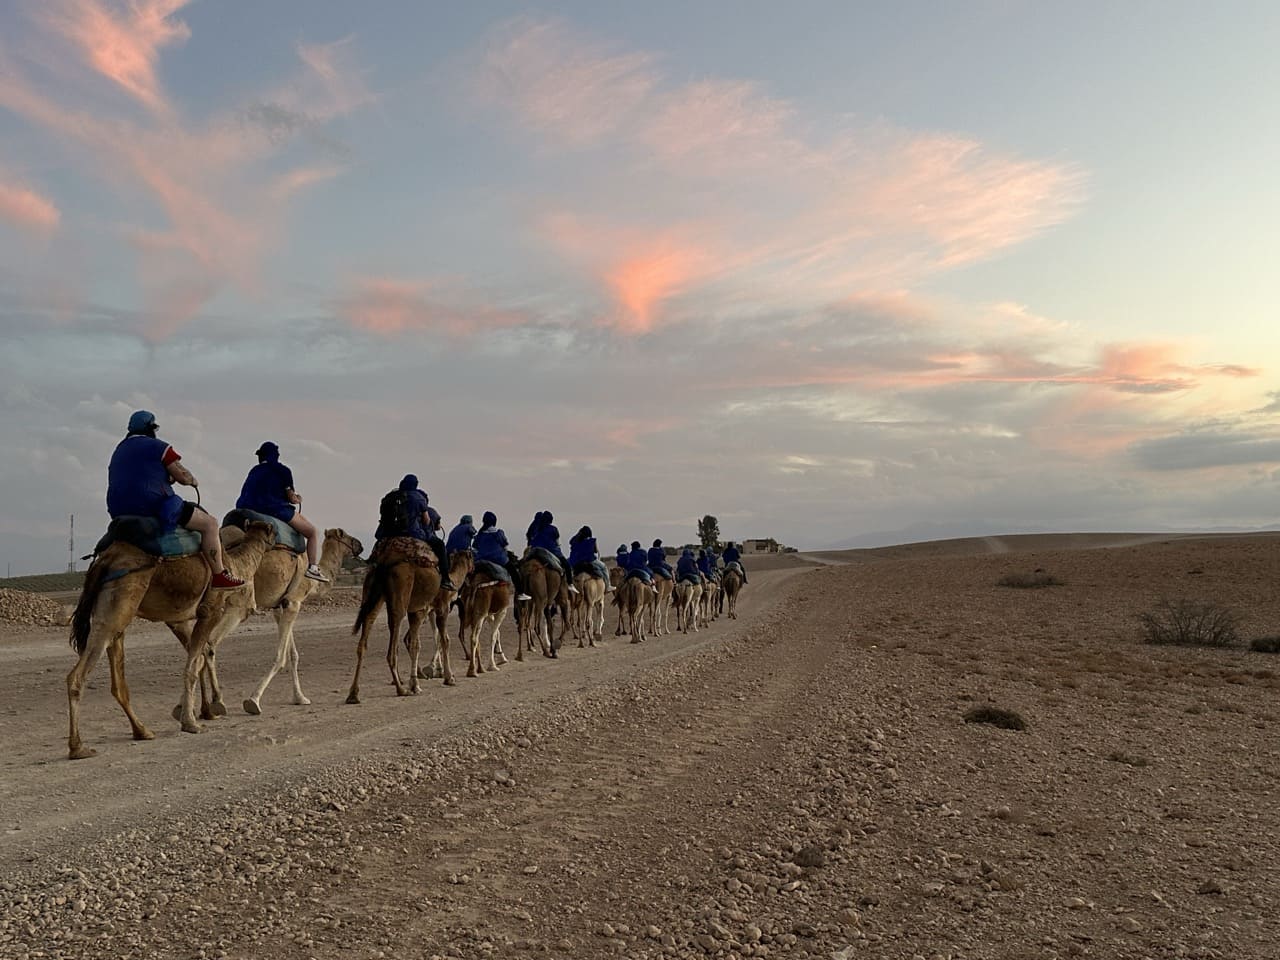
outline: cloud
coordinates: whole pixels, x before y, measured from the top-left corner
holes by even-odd
[[[643,334],[667,319],[669,293],[713,294],[723,308],[725,288],[750,286],[754,303],[827,302],[854,291],[910,284],[936,272],[981,260],[1028,239],[1069,217],[1083,197],[1083,175],[1073,166],[1020,158],[952,133],[906,131],[889,125],[813,115],[747,81],[728,78],[676,79],[651,53],[615,51],[599,39],[560,22],[520,18],[495,29],[480,52],[472,86],[485,106],[514,122],[574,172],[572,196],[547,197],[543,225],[591,219],[595,238],[590,257],[577,256],[625,319],[616,328],[624,334]],[[686,269],[687,256],[635,253],[637,234],[663,239],[674,234],[699,251],[698,269]],[[553,230],[551,241],[572,253]]]
[[[96,72],[112,81],[154,112],[166,112],[170,109],[156,75],[156,65],[161,47],[183,42],[191,36],[186,24],[171,18],[190,0],[131,0],[126,4],[114,5],[96,0],[51,0],[43,15],[49,28],[73,44]]]
[[[33,190],[22,185],[0,181],[0,221],[6,221],[18,227],[44,233],[54,230],[58,227],[61,217],[59,210],[52,202]]]
[[[458,294],[446,290],[443,284],[383,277],[360,277],[350,284],[350,289],[336,301],[337,314],[356,328],[385,336],[394,336],[413,331],[439,333],[454,337],[465,337],[486,331],[521,326],[530,322],[530,317],[518,311],[457,301]]]
[[[136,253],[134,264],[149,307],[145,326],[154,339],[171,335],[228,287],[249,298],[261,297],[265,284],[262,267],[284,236],[288,206],[304,190],[335,177],[343,171],[321,133],[324,124],[372,101],[351,60],[349,44],[297,47],[299,69],[293,79],[270,93],[271,109],[260,98],[249,108],[232,108],[200,123],[187,121],[165,99],[153,67],[161,47],[187,37],[188,28],[169,19],[183,5],[175,0],[134,3],[118,15],[94,0],[76,0],[58,5],[40,24],[72,41],[87,65],[110,77],[153,109],[143,117],[109,108],[87,109],[95,84],[68,78],[62,69],[47,68],[40,77],[11,64],[0,75],[0,106],[27,120],[91,177],[107,180],[127,219],[116,227]],[[293,146],[304,128],[303,145],[328,155],[320,160]],[[25,199],[26,219],[44,214]]]
[[[1256,434],[1193,430],[1175,435],[1146,440],[1134,444],[1129,448],[1134,460],[1142,469],[1162,471],[1192,470],[1254,464],[1280,464],[1280,438]]]

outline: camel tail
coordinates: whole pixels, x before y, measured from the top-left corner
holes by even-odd
[[[379,565],[375,565],[370,571],[366,579],[363,599],[354,624],[351,631],[353,635],[361,632],[367,620],[374,612],[382,601],[385,592],[388,572],[390,568]]]
[[[106,580],[108,572],[107,565],[99,561],[92,564],[86,574],[81,594],[71,620],[70,645],[81,655],[87,647],[92,619],[92,612]]]

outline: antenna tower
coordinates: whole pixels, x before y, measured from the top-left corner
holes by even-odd
[[[69,550],[69,559],[67,572],[71,573],[75,573],[74,520],[74,513],[70,517],[68,546]]]

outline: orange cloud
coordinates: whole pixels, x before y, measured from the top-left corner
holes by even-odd
[[[149,108],[158,112],[168,110],[155,70],[160,48],[189,39],[190,31],[186,24],[169,19],[190,0],[133,0],[117,13],[98,0],[55,0],[47,14],[48,23],[54,30],[79,47],[92,68],[117,84]]]
[[[680,292],[705,271],[706,259],[702,253],[692,249],[661,245],[625,259],[610,270],[605,279],[623,310],[616,323],[617,329],[626,334],[635,335],[650,332],[659,321],[658,311],[662,303]]]
[[[60,224],[60,212],[53,203],[29,188],[20,185],[0,183],[0,220],[5,220],[19,227],[45,232],[52,231]]]
[[[488,306],[453,305],[446,301],[449,295],[439,284],[385,277],[365,277],[355,280],[353,288],[337,302],[337,313],[354,327],[384,336],[393,336],[412,330],[431,331],[455,337],[466,337],[485,330],[516,327],[526,324],[529,318],[517,312]]]

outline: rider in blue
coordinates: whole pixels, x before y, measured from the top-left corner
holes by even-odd
[[[572,583],[572,576],[568,562],[561,550],[558,530],[553,523],[553,514],[549,511],[541,511],[535,518],[529,529],[529,547],[544,549],[554,556],[560,565],[564,579],[571,593],[578,593],[577,589]]]
[[[634,576],[642,580],[648,585],[653,585],[653,575],[648,566],[646,552],[639,541],[633,541],[627,563],[628,576]]]
[[[318,566],[318,540],[316,526],[301,514],[301,497],[295,492],[292,471],[280,461],[279,446],[270,440],[261,444],[255,453],[260,461],[248,473],[236,504],[237,508],[264,514],[285,522],[305,537],[308,565],[305,571],[305,577],[324,583],[329,582]]]
[[[726,566],[732,563],[737,563],[741,574],[741,578],[744,585],[748,582],[744,564],[742,562],[740,552],[734,543],[730,542],[726,547],[722,556]]]
[[[477,532],[471,515],[462,515],[459,522],[450,532],[446,544],[446,551],[450,556],[455,553],[470,550]]]
[[[676,575],[678,580],[698,584],[703,582],[691,549],[685,548],[677,562]]]
[[[655,539],[652,546],[647,555],[647,565],[654,575],[663,577],[669,580],[673,579],[673,571],[666,558],[661,539]]]
[[[714,571],[714,567],[707,550],[701,548],[698,553],[697,566],[700,571],[709,582],[715,579]]]
[[[607,569],[599,557],[597,542],[589,526],[584,526],[570,539],[571,549],[568,561],[573,574],[586,573],[590,576],[604,581],[607,593],[612,590],[608,575]]]
[[[409,502],[409,524],[405,531],[385,530],[380,524],[374,539],[382,539],[389,536],[406,535],[427,543],[436,555],[441,575],[440,589],[454,591],[458,588],[449,580],[449,565],[444,543],[433,531],[439,527],[439,514],[429,507],[428,496],[419,486],[418,477],[413,474],[406,474],[400,482],[399,489],[407,494]]]
[[[507,538],[503,530],[497,527],[497,516],[491,511],[486,511],[482,518],[482,527],[475,535],[472,545],[477,560],[483,560],[506,569],[511,576],[513,584],[518,592],[516,599],[522,601],[531,598],[520,589],[521,580],[518,567],[518,559],[510,552]]]
[[[178,526],[200,533],[202,550],[212,570],[211,588],[230,589],[243,586],[245,581],[232,575],[225,567],[217,520],[196,503],[185,501],[173,491],[172,482],[198,488],[196,479],[181,462],[181,456],[166,442],[157,438],[158,425],[153,413],[142,409],[133,413],[128,422],[126,437],[115,448],[109,464],[106,504],[112,520],[125,515],[155,518],[166,533]]]
[[[625,574],[629,570],[630,556],[630,552],[628,547],[624,544],[620,544],[616,552],[615,561],[616,566]]]

